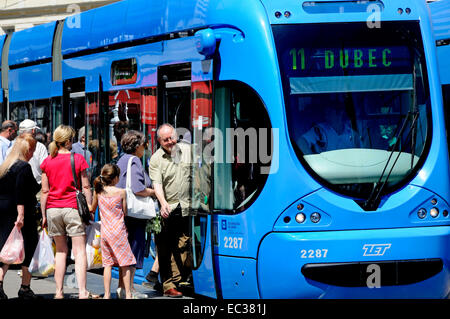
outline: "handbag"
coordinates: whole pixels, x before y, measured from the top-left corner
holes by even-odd
[[[131,166],[134,155],[128,160],[126,183],[127,207],[128,212],[126,216],[133,217],[139,219],[153,219],[156,215],[156,207],[154,200],[150,197],[146,197],[138,196],[134,194],[131,188]]]
[[[89,209],[85,195],[78,189],[78,185],[76,175],[75,168],[74,153],[71,153],[71,163],[72,171],[76,189],[76,195],[78,211],[82,221],[87,225],[91,224],[90,223],[91,218],[91,214]]]

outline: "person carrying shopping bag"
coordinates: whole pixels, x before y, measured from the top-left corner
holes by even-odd
[[[0,250],[2,249],[13,228],[16,227],[20,230],[23,236],[25,255],[22,265],[22,284],[18,294],[19,299],[34,299],[38,298],[30,288],[31,275],[27,270],[31,260],[39,238],[36,225],[38,216],[34,213],[37,202],[36,195],[39,190],[39,186],[33,176],[32,170],[28,162],[32,157],[36,146],[36,141],[31,134],[24,134],[17,138],[9,154],[0,167]],[[0,263],[0,299],[6,299],[8,298],[3,289],[3,281],[9,265]]]
[[[64,278],[66,270],[66,260],[68,251],[67,236],[71,238],[73,251],[75,258],[75,272],[79,289],[79,299],[99,298],[86,290],[86,277],[87,267],[85,225],[82,221],[78,211],[76,195],[76,187],[72,172],[70,153],[75,132],[72,127],[60,124],[53,133],[53,141],[49,146],[50,154],[41,165],[42,173],[42,183],[41,206],[43,218],[42,223],[42,228],[48,227],[49,236],[53,238],[56,246],[55,265],[55,272],[54,276],[56,285],[55,299],[64,299],[63,288]],[[76,177],[81,180],[82,189],[89,204],[93,200],[86,171],[89,165],[81,154],[74,154]]]
[[[121,141],[122,149],[124,153],[117,163],[120,169],[120,178],[117,187],[126,189],[127,177],[130,177],[131,185],[131,189],[134,195],[142,197],[155,197],[155,192],[151,187],[151,182],[149,177],[144,170],[141,160],[148,145],[146,138],[141,132],[130,130],[123,135]],[[131,281],[134,282],[134,277],[136,269],[142,269],[144,266],[145,244],[145,237],[147,220],[126,216],[125,221],[128,233],[128,239],[133,253],[136,259],[136,263],[131,269]],[[132,284],[132,288],[133,299],[147,299],[148,295],[137,291]],[[117,290],[117,296],[121,299],[125,297],[124,290],[124,286],[119,278],[119,286]],[[130,170],[128,170],[128,165],[131,157],[131,163]]]

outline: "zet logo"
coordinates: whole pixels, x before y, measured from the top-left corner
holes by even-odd
[[[383,256],[387,250],[391,247],[391,244],[365,244],[362,249],[364,250],[364,252],[363,256]]]
[[[221,222],[221,226],[222,230],[227,230],[227,221],[226,220],[222,220]]]

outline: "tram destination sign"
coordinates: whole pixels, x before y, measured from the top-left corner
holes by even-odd
[[[288,48],[284,55],[285,69],[291,76],[315,76],[336,75],[344,73],[353,74],[369,73],[376,72],[389,73],[393,72],[397,73],[401,68],[404,71],[410,71],[411,65],[410,54],[407,46],[397,46],[383,47],[378,47],[319,48],[297,47]]]

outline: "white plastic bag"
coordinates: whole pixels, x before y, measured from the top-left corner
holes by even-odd
[[[87,265],[87,269],[94,269],[103,267],[102,263],[101,246],[101,222],[91,222],[86,228],[86,245]]]
[[[95,222],[91,221],[89,225],[86,226],[86,247],[87,265],[87,269],[95,269],[103,267],[102,261],[101,248],[101,222],[99,221]],[[75,259],[72,249],[71,258],[72,260],[76,260]]]
[[[39,241],[28,269],[31,274],[37,276],[44,276],[46,277],[54,273],[55,267],[55,261],[52,244],[52,239],[48,235],[44,229],[41,233]]]
[[[0,262],[7,264],[20,264],[24,261],[25,255],[23,240],[23,237],[21,231],[18,227],[14,226],[11,232],[0,253]]]

